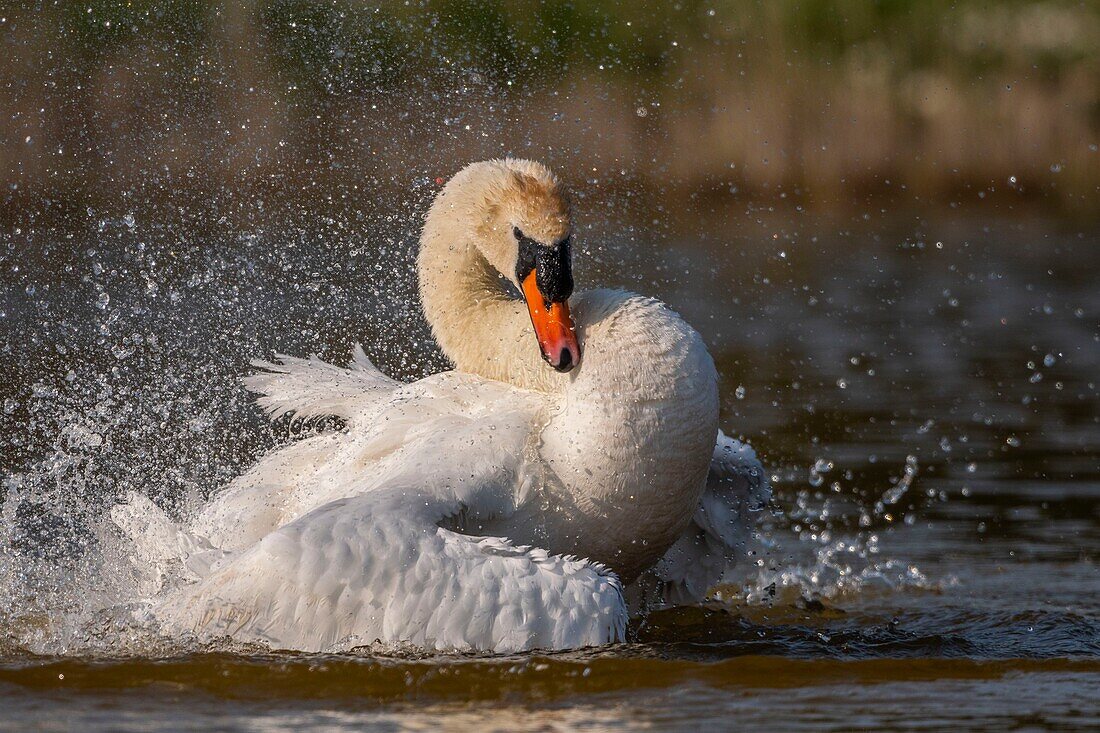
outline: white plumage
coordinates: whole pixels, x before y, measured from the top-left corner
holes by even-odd
[[[583,359],[570,374],[558,374],[540,361],[522,301],[486,292],[462,275],[501,255],[487,243],[484,216],[471,216],[476,232],[461,228],[464,210],[441,193],[422,236],[421,291],[430,323],[457,368],[405,385],[382,375],[357,346],[348,368],[284,356],[244,381],[271,415],[340,416],[347,429],[313,436],[276,450],[234,482],[183,528],[173,526],[140,496],[113,510],[114,521],[134,539],[135,562],[147,569],[153,614],[165,631],[312,651],[338,650],[379,641],[438,649],[512,651],[594,645],[623,640],[628,614],[622,582],[658,582],[669,601],[700,599],[721,578],[748,533],[747,506],[767,500],[768,484],[752,450],[718,432],[715,369],[697,333],[658,301],[618,291],[582,292],[572,302]],[[522,161],[472,165],[447,186],[462,202],[538,231],[539,195],[559,195],[549,171]],[[523,212],[500,210],[517,175],[541,176],[542,189],[523,184]]]

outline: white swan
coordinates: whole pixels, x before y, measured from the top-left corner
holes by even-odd
[[[273,415],[340,416],[347,429],[312,437],[274,451],[224,491],[184,529],[174,527],[140,496],[114,509],[114,521],[134,536],[140,561],[154,567],[181,561],[187,581],[165,586],[153,603],[153,615],[170,631],[306,650],[331,650],[379,640],[439,649],[507,651],[585,646],[623,640],[628,615],[622,584],[638,581],[676,601],[700,598],[722,576],[745,533],[745,503],[765,501],[769,487],[752,449],[719,433],[716,371],[699,335],[661,302],[626,292],[598,290],[571,296],[570,212],[562,185],[539,163],[511,159],[473,164],[460,172],[437,194],[423,229],[419,258],[420,296],[433,333],[456,369],[403,385],[375,370],[358,346],[348,369],[287,356],[244,381]]]

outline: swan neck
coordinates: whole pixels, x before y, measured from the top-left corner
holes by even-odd
[[[468,228],[455,225],[454,217],[444,217],[434,210],[429,215],[422,237],[418,263],[420,296],[426,318],[439,345],[456,369],[525,388],[546,391],[553,389],[555,372],[542,361],[525,304],[507,293],[500,276],[479,251]]]

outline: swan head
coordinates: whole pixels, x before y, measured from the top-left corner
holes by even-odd
[[[569,199],[564,186],[548,168],[537,162],[515,159],[505,159],[472,164],[455,175],[439,194],[433,208],[456,215],[464,212],[468,231],[464,233],[492,269],[514,285],[525,301],[541,357],[558,372],[568,372],[580,362],[581,353],[568,301],[573,289],[571,254],[572,223]]]

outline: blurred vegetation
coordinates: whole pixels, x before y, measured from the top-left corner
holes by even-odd
[[[648,2],[476,0],[389,1],[371,4],[340,0],[248,0],[220,3],[191,0],[60,0],[52,3],[0,2],[0,37],[6,58],[0,67],[0,174],[11,210],[43,197],[79,202],[141,199],[185,188],[208,196],[265,187],[272,193],[352,198],[453,170],[472,158],[514,153],[546,158],[569,176],[598,186],[626,182],[684,196],[789,198],[809,207],[849,206],[873,196],[916,205],[951,204],[982,198],[1041,204],[1059,211],[1093,215],[1100,190],[1100,6],[1097,2],[814,0]]]

